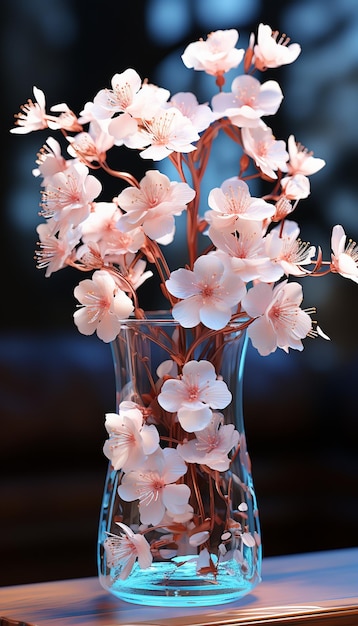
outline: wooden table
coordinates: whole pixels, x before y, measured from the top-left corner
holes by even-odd
[[[121,626],[169,626],[258,625],[287,625],[298,626],[306,624],[322,625],[358,626],[358,548],[263,559],[263,582],[249,595],[237,602],[215,607],[165,609],[158,607],[141,606],[122,602],[102,589],[96,578],[88,578],[0,588],[0,616],[41,626],[78,626],[82,625]],[[13,622],[4,621],[0,625]]]

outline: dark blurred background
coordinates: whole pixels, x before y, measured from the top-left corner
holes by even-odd
[[[278,138],[287,139],[289,133],[328,163],[325,169],[311,177],[311,197],[301,203],[294,217],[300,222],[302,239],[321,246],[329,259],[331,227],[340,222],[355,241],[358,236],[357,170],[358,154],[358,3],[354,0],[275,0],[132,0],[127,3],[108,0],[89,4],[78,0],[6,0],[1,3],[1,91],[2,95],[1,152],[1,254],[0,403],[1,420],[0,451],[1,474],[0,515],[0,585],[96,575],[96,532],[107,460],[102,456],[104,413],[114,410],[114,381],[110,347],[96,338],[79,335],[71,319],[75,306],[72,289],[81,277],[69,268],[46,279],[33,260],[38,219],[39,183],[31,174],[36,155],[48,134],[35,133],[21,137],[8,134],[20,105],[32,96],[33,84],[45,91],[48,106],[65,101],[77,114],[99,89],[110,85],[112,74],[133,66],[142,77],[172,91],[196,91],[201,101],[210,99],[211,79],[184,68],[179,57],[187,44],[219,28],[238,28],[243,47],[259,21],[285,33],[302,46],[302,54],[295,63],[271,74],[282,86],[285,96],[279,114],[268,121]],[[355,546],[358,523],[357,396],[358,375],[357,285],[338,276],[318,280],[309,278],[304,282],[305,307],[316,306],[319,323],[333,341],[306,340],[304,353],[277,353],[264,359],[249,349],[245,383],[245,410],[248,443],[260,509],[265,556]],[[118,166],[139,175],[145,167],[135,153],[118,151]],[[215,164],[215,186],[230,174],[230,154],[225,152]],[[106,180],[107,200],[119,192]],[[144,289],[145,306],[154,306]]]

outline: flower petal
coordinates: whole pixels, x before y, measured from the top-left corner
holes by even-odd
[[[188,407],[183,408],[178,411],[178,419],[182,427],[186,432],[190,433],[195,431],[199,431],[206,427],[210,422],[212,415],[211,409],[207,406],[203,405],[200,409],[192,409]]]

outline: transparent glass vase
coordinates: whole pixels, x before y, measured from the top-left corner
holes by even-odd
[[[144,424],[155,426],[159,434],[160,448],[132,473],[116,469],[109,463],[100,517],[98,544],[98,569],[101,586],[124,601],[145,605],[174,606],[201,606],[228,603],[248,594],[261,580],[261,549],[259,519],[249,457],[246,446],[242,401],[243,373],[247,339],[241,324],[233,324],[229,332],[217,333],[204,329],[183,329],[168,315],[155,314],[144,320],[127,320],[112,345],[117,395],[117,413],[122,402],[141,408]],[[212,410],[211,431],[189,432],[184,430],[176,414],[164,410],[158,401],[162,383],[172,377],[180,379],[183,361],[209,361],[214,367],[218,380],[223,380],[232,394],[232,400],[224,409]],[[177,481],[166,479],[166,466],[158,464],[158,455],[170,455],[165,450],[172,447],[171,456],[179,459],[179,452],[190,441],[199,457],[189,460],[186,454],[177,464],[185,467]],[[173,494],[178,484],[190,494],[185,510],[174,502],[166,511],[164,490]],[[147,507],[163,497],[163,518],[154,524],[148,523]],[[138,476],[138,498],[129,498],[121,487],[129,479]],[[143,486],[147,480],[154,482],[145,493]],[[157,467],[163,467],[162,475]]]

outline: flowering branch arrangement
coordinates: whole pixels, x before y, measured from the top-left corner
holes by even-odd
[[[37,266],[49,275],[67,266],[92,274],[77,285],[74,294],[79,303],[73,319],[81,334],[96,334],[105,342],[113,342],[128,318],[140,320],[146,317],[139,303],[138,288],[156,272],[178,332],[167,343],[168,358],[156,369],[157,380],[150,379],[150,393],[122,398],[118,413],[105,416],[109,438],[103,448],[115,470],[122,470],[118,493],[123,502],[139,501],[139,521],[132,524],[118,521],[120,534],[109,533],[106,544],[108,563],[117,569],[119,579],[127,579],[134,566],[148,568],[159,549],[172,556],[178,553],[179,536],[188,536],[191,547],[198,550],[197,573],[214,572],[232,553],[243,571],[249,567],[245,550],[256,550],[260,541],[245,523],[247,506],[243,500],[232,513],[231,486],[224,488],[224,476],[242,451],[245,443],[232,424],[224,425],[221,411],[231,403],[231,392],[221,374],[222,354],[218,346],[245,329],[254,347],[265,357],[279,348],[302,350],[305,337],[326,336],[311,316],[316,309],[302,309],[303,291],[298,279],[337,273],[358,283],[358,247],[347,239],[342,225],[333,226],[331,259],[325,262],[320,248],[300,241],[298,224],[291,217],[299,202],[310,195],[309,177],[326,164],[290,137],[287,142],[276,139],[270,126],[263,120],[277,113],[284,95],[276,80],[260,81],[266,70],[295,62],[301,48],[262,23],[245,49],[237,47],[239,35],[235,29],[219,30],[187,46],[181,58],[186,67],[211,75],[215,92],[210,104],[199,104],[193,92],[173,94],[141,78],[132,67],[112,76],[111,87],[101,89],[77,116],[64,102],[47,111],[44,93],[34,86],[34,99],[23,106],[11,132],[21,134],[43,129],[60,132],[68,152],[64,158],[60,142],[50,136],[40,151],[34,175],[41,177],[41,215],[45,221],[38,226]],[[203,198],[203,179],[219,133],[227,136],[237,151],[235,174],[220,182]],[[136,151],[141,159],[155,162],[140,181],[129,172],[112,169],[107,160],[107,153],[121,147]],[[187,265],[171,269],[163,250],[175,241],[176,216],[186,212]],[[95,175],[99,168],[120,183],[119,194],[110,201],[99,199],[103,186]],[[207,510],[200,497],[198,470],[211,487]],[[214,519],[212,504],[215,498],[225,502],[223,520]],[[174,181],[159,170],[162,160],[169,160],[177,175]],[[243,69],[227,87],[225,73],[240,65]],[[260,197],[253,196],[250,188],[259,182],[266,192]],[[162,527],[166,529],[166,538],[145,539]],[[209,352],[197,348],[213,338],[215,347]],[[161,346],[164,339],[148,330],[151,340]],[[209,538],[219,536],[215,558]]]

